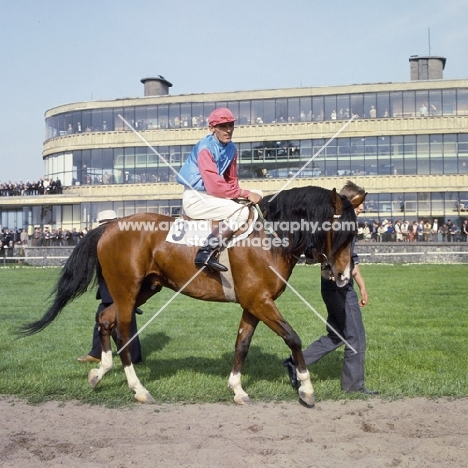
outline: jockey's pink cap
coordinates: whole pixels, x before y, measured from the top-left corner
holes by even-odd
[[[217,108],[210,114],[208,118],[208,122],[210,126],[214,126],[235,121],[236,119],[232,113],[228,108]]]

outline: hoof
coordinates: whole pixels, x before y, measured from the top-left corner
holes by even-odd
[[[314,394],[306,394],[302,392],[299,392],[299,397],[300,397],[299,401],[301,405],[305,406],[307,408],[313,408],[315,405],[315,399]]]
[[[98,369],[91,369],[88,375],[88,379],[89,385],[93,388],[95,388],[97,386],[101,379],[99,377],[98,373]]]
[[[239,404],[240,405],[251,405],[252,403],[252,402],[248,395],[243,395],[245,396],[237,395],[239,396],[235,396],[234,399],[235,403]]]
[[[135,394],[135,399],[140,402],[143,403],[152,404],[156,403],[156,400],[147,392],[145,393],[139,394]]]

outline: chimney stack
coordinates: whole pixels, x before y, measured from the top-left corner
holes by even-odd
[[[412,81],[425,80],[438,80],[443,79],[443,71],[445,67],[446,59],[447,58],[435,56],[421,56],[414,55],[409,58],[410,65],[411,79]]]
[[[144,85],[144,96],[152,96],[169,95],[169,88],[172,87],[172,83],[168,82],[163,76],[159,75],[155,77],[147,77],[140,80]]]

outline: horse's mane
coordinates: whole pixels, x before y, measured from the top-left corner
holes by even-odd
[[[320,249],[324,246],[326,232],[322,229],[322,223],[328,221],[333,223],[334,208],[332,202],[331,190],[313,186],[308,186],[281,191],[274,197],[270,195],[263,198],[259,205],[266,220],[274,225],[275,231],[281,239],[288,238],[288,247],[282,247],[284,253],[289,254],[293,253],[298,254],[302,253],[309,244],[313,244]],[[354,212],[350,203],[345,197],[341,196],[343,203],[343,212],[340,221],[355,221]],[[335,231],[333,251],[335,251],[350,239],[350,231]],[[303,226],[307,222],[309,229],[295,229],[290,233],[292,223],[298,226]],[[318,223],[315,232],[312,228],[311,223]]]

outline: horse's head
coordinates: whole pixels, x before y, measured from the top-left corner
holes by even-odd
[[[352,272],[351,270],[352,242],[357,230],[357,224],[355,211],[364,201],[366,195],[358,196],[351,201],[339,194],[334,189],[331,191],[332,203],[334,211],[333,218],[322,225],[323,238],[319,245],[310,245],[306,252],[306,259],[312,259],[317,262],[321,263],[322,271],[322,276],[335,281],[338,287],[343,287],[349,282]]]

